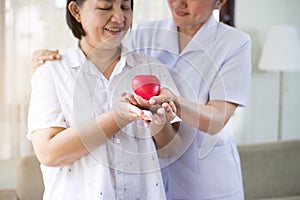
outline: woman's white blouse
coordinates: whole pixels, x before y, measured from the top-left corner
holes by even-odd
[[[138,74],[153,74],[159,77],[161,84],[175,89],[167,69],[163,68],[158,61],[148,56],[123,51],[121,59],[108,81],[97,69],[94,64],[87,60],[77,44],[63,52],[61,61],[48,62],[37,70],[32,77],[32,92],[29,113],[29,128],[28,139],[35,130],[53,127],[77,127],[80,135],[80,125],[86,121],[96,124],[95,117],[110,110],[123,91],[132,93],[131,84],[132,78]],[[166,199],[160,169],[159,162],[153,141],[149,129],[144,128],[142,121],[137,121],[130,124],[117,133],[114,137],[108,139],[105,143],[79,159],[70,164],[63,167],[48,167],[41,165],[45,187],[44,200],[73,200],[77,199],[82,200],[88,199],[93,200],[111,200],[115,199],[130,200],[142,199],[151,200]],[[88,143],[83,142],[89,148]]]
[[[127,45],[131,50],[153,56],[159,60],[168,67],[172,76],[176,83],[177,88],[181,96],[193,101],[204,104],[211,100],[223,100],[234,103],[240,106],[246,105],[251,73],[251,41],[248,35],[238,30],[218,22],[212,17],[205,23],[188,44],[183,52],[179,52],[177,28],[171,20],[148,22],[141,25],[136,29],[132,31],[131,35],[133,42],[128,41]],[[239,158],[234,137],[232,135],[229,122],[222,131],[213,136],[195,129],[185,123],[181,123],[180,129],[180,133],[183,139],[183,146],[179,155],[170,161],[166,162],[162,161],[163,166],[168,166],[164,171],[164,176],[166,183],[166,191],[169,199],[191,199],[195,200],[206,199],[221,199],[242,191],[242,179]]]

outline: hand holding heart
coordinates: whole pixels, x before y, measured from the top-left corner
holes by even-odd
[[[172,121],[176,116],[176,107],[174,103],[175,102],[168,102],[170,103],[165,102],[163,104],[162,102],[161,108],[157,109],[153,116],[153,122],[158,125],[163,125],[168,122]]]
[[[144,105],[144,106],[148,104],[148,108],[150,104],[151,105],[156,105],[154,104],[160,105],[165,102],[169,102],[173,101],[176,104],[178,104],[176,95],[170,90],[167,88],[161,88],[160,82],[158,78],[156,76],[152,75],[136,75],[132,80],[132,87],[135,93],[141,97],[146,100],[150,100],[146,103],[142,104],[139,105]]]
[[[158,96],[154,96],[150,98],[148,102],[150,105],[150,106],[164,103],[165,102],[174,102],[174,103],[178,110],[179,105],[178,100],[178,98],[170,89],[166,88],[161,88],[160,92]]]
[[[175,102],[163,102],[162,104],[158,104],[152,105],[148,103],[150,102],[137,95],[128,95],[130,103],[135,106],[142,109],[143,113],[144,114],[140,116],[143,118],[145,127],[149,127],[151,125],[149,124],[163,125],[167,122],[169,122],[173,120],[176,116],[176,107],[174,103]]]
[[[135,93],[140,96],[146,100],[148,100],[153,96],[155,96],[159,94],[160,90],[160,82],[158,78],[156,76],[152,75],[136,75],[132,80],[132,87]]]
[[[155,97],[159,97],[156,95],[161,95],[160,81],[156,76],[152,75],[136,75],[132,80],[132,87],[136,95],[129,96],[130,102],[140,108],[143,109],[144,113],[149,113],[149,110],[152,115],[148,114],[151,116],[151,120],[144,120],[146,128],[153,122],[158,125],[161,125],[167,122],[169,122],[176,117],[176,107],[173,101],[167,101],[156,103],[153,100],[151,105],[149,99]],[[168,99],[166,97],[161,97],[158,100]]]
[[[120,128],[127,125],[129,123],[136,120],[152,121],[153,120],[153,116],[151,112],[146,110],[143,110],[135,105],[132,101],[134,98],[132,94],[123,93],[122,95],[121,93],[121,97],[117,102],[113,109],[113,113],[116,121],[120,127]]]
[[[135,120],[143,120],[146,128],[153,122],[154,124],[161,125],[172,120],[176,115],[176,108],[174,102],[165,102],[158,104],[150,104],[148,100],[152,97],[159,94],[160,90],[160,85],[159,81],[155,76],[151,75],[139,75],[134,78],[132,82],[132,86],[134,90],[138,95],[129,94],[125,93],[122,94],[114,109],[114,113],[118,122],[119,120],[121,124],[125,125]]]

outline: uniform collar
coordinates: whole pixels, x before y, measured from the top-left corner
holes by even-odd
[[[211,16],[208,20],[197,32],[182,53],[185,53],[191,51],[206,51],[206,50],[211,44],[214,40],[215,39],[218,25],[218,23],[215,19],[213,15],[211,15]],[[174,23],[174,22],[170,20],[166,25],[166,27],[159,27],[162,28],[161,35],[160,39],[157,42],[157,46],[161,46],[162,43],[164,49],[174,53],[178,54],[178,34],[177,27]],[[169,42],[172,41],[174,42]]]
[[[73,45],[67,50],[66,55],[65,61],[66,65],[72,68],[77,68],[81,66],[87,59],[85,55],[81,49],[79,47],[79,41]]]
[[[122,51],[120,63],[124,66],[127,64],[128,66],[133,67],[135,66],[135,60],[133,56],[134,52],[132,51],[131,51],[123,46]]]
[[[100,72],[98,70],[94,64],[90,61],[87,58],[79,46],[79,41],[73,45],[68,49],[66,54],[67,56],[65,59],[65,64],[71,68],[76,69],[80,68],[81,71],[86,72],[92,75],[99,75]]]
[[[214,41],[215,40],[218,26],[218,22],[216,20],[213,15],[211,15],[207,22],[200,28],[194,36],[193,40],[194,41],[187,46],[189,51],[190,50],[197,50],[196,48],[200,49],[199,48],[199,45],[202,50],[206,51],[209,47]],[[189,46],[190,44],[192,45],[190,46]]]
[[[159,29],[159,38],[157,41],[157,47],[161,47],[160,46],[165,50],[172,53],[177,54],[179,54],[178,38],[178,34],[177,27],[173,22],[174,21],[168,20],[164,27],[155,27]]]

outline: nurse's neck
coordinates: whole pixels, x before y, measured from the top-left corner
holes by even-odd
[[[179,32],[178,33],[178,49],[180,54],[185,48],[188,44],[190,42],[191,38]]]
[[[197,25],[178,26],[177,29],[178,33],[178,37],[179,53],[181,53],[183,51],[188,44],[193,38],[194,36],[202,26],[204,24],[199,24]]]

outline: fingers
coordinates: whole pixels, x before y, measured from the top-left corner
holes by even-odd
[[[130,102],[134,105],[138,106],[139,104],[137,100],[134,95],[130,94],[129,93]]]
[[[126,124],[131,122],[132,121],[139,119],[142,113],[142,110],[131,104],[130,103],[129,99],[130,99],[128,94],[124,93],[122,93],[120,98],[116,104],[113,109],[113,113],[115,114],[115,118],[118,122],[119,120],[121,124]]]
[[[153,115],[150,111],[146,110],[142,110],[142,116],[141,114],[142,119],[148,121],[152,121],[153,119]]]
[[[165,123],[166,121],[166,114],[164,109],[163,108],[159,108],[155,114],[153,116],[153,123],[158,124],[156,125],[161,125]]]
[[[163,103],[161,108],[159,108],[154,116],[154,122],[158,124],[160,124],[172,121],[176,116],[176,108],[174,103],[172,102],[168,103]]]
[[[128,103],[132,104],[133,105],[138,105],[138,103],[134,97],[134,95],[126,93],[127,92],[123,92],[122,94],[121,92],[121,97],[124,97]]]
[[[170,122],[171,121],[176,117],[176,114],[177,110],[175,105],[174,102],[170,102],[169,104],[166,103],[165,102],[162,107],[165,109],[166,117],[166,121]],[[165,104],[167,105],[165,106],[164,104]]]
[[[143,113],[143,111],[139,108],[133,104],[132,105],[132,101],[135,101],[132,99],[132,95],[128,94],[127,94],[121,98],[125,99],[124,100],[125,105],[122,107],[124,108],[123,112],[127,112],[135,118],[140,118]]]
[[[144,125],[147,129],[150,125],[150,123],[152,123],[154,115],[153,117],[153,115],[150,111],[144,110],[143,111],[142,118],[140,118],[144,121]]]
[[[162,104],[164,102],[169,102],[173,100],[176,96],[175,95],[172,91],[167,88],[161,88],[161,90],[158,96],[154,96],[149,99],[149,104],[151,105],[158,104]]]
[[[173,112],[172,113],[176,114],[177,110],[174,102],[172,101],[168,103],[163,103],[162,106],[165,110],[167,113]]]
[[[126,92],[122,92],[121,95],[121,97],[124,97],[128,94]]]
[[[141,96],[134,94],[133,96],[137,104],[135,104],[142,108],[147,109],[149,109],[150,105],[148,101],[142,98]]]
[[[37,70],[35,69],[37,68],[45,63],[46,61],[59,60],[61,59],[61,55],[59,54],[59,50],[50,50],[44,49],[42,50],[38,50],[34,51],[32,57],[32,61],[33,71]]]
[[[118,106],[118,110],[121,110],[119,111],[126,119],[135,120],[139,120],[137,119],[143,120],[148,123],[150,123],[152,120],[152,113],[148,110],[142,110],[137,99],[136,99],[134,95],[130,94],[124,92],[124,93],[121,94],[121,97]]]
[[[59,50],[55,49],[57,50],[42,49],[34,51],[34,53],[32,54],[39,56],[47,56],[45,57],[49,56],[48,57],[52,55],[54,59],[55,58],[59,58],[56,56],[59,56]]]
[[[57,59],[61,59],[61,55],[59,55],[59,51],[57,50],[49,50],[45,49],[43,50],[37,50],[33,52],[32,58],[35,62],[36,61],[40,60],[45,62],[46,61],[54,60]]]
[[[119,124],[127,124],[133,121],[140,119],[142,114],[142,111],[134,106],[128,103],[122,102],[121,103],[117,103],[119,104],[114,108],[115,119],[118,120],[116,121],[121,123]]]
[[[165,96],[154,96],[149,99],[149,103],[150,105],[159,104],[163,104],[161,103],[166,102],[166,100]]]
[[[121,95],[124,99],[125,102],[128,103],[127,108],[128,115],[127,117],[131,120],[143,120],[144,124],[145,127],[148,128],[153,120],[153,114],[148,110],[141,110],[147,103],[147,101],[136,95],[129,94],[125,93],[122,93]],[[122,112],[126,112],[125,110]],[[122,113],[125,115],[127,114]]]
[[[128,110],[130,114],[131,114],[137,118],[137,119],[141,118],[142,114],[143,116],[143,111],[137,107],[133,105],[129,104],[128,106]]]
[[[156,104],[149,107],[149,105],[148,101],[147,101],[140,97],[141,96],[126,93],[122,93],[121,98],[117,107],[117,110],[120,116],[126,120],[131,121],[138,120],[142,120],[144,121],[144,125],[145,127],[149,127],[151,123],[153,123],[159,125],[163,125],[164,123],[172,121],[176,116],[176,107],[174,103],[175,102],[169,101],[171,102],[165,102],[160,105],[156,105]],[[149,108],[143,109],[146,107],[148,107]]]

